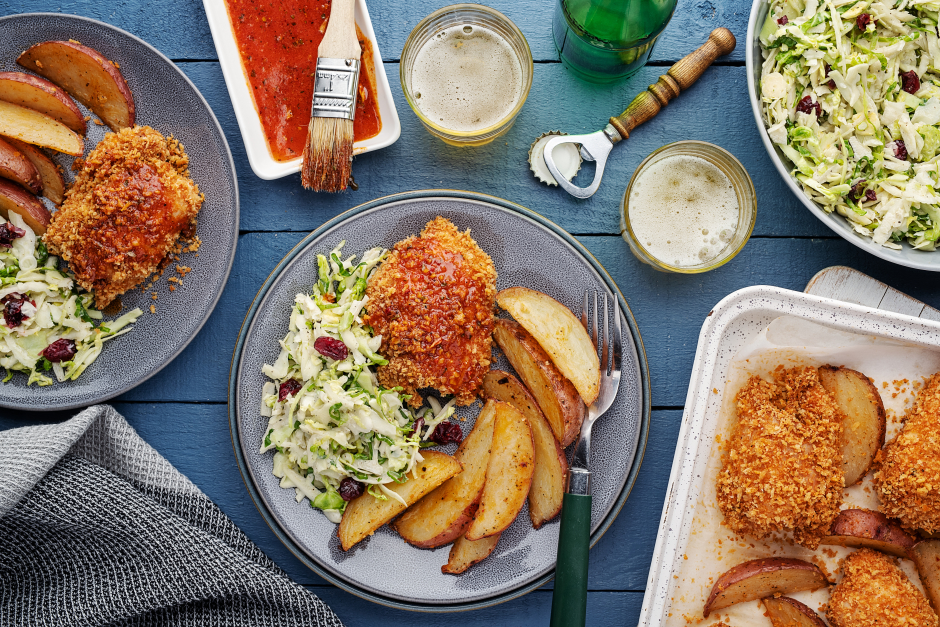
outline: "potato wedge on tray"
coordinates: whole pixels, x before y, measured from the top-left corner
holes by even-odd
[[[69,95],[59,87],[43,78],[21,72],[0,72],[0,100],[38,111],[58,121],[82,136],[86,133],[86,124],[83,114]]]
[[[33,165],[37,170],[41,180],[41,194],[58,206],[64,201],[65,181],[61,169],[39,148],[30,144],[11,138],[4,138],[7,142],[22,153]]]
[[[790,558],[762,558],[748,561],[735,566],[720,576],[715,583],[705,604],[703,614],[706,619],[712,611],[720,610],[735,604],[798,591],[820,589],[829,583],[822,571],[814,564],[803,560]]]
[[[31,229],[38,235],[44,234],[51,219],[51,215],[44,205],[34,196],[21,187],[13,183],[0,179],[0,215],[9,220],[10,211],[20,215]]]
[[[525,416],[513,406],[499,401],[491,401],[496,409],[492,447],[486,473],[486,478],[478,510],[466,533],[467,540],[478,540],[499,534],[513,522],[524,504],[530,488],[534,467],[534,447],[532,433]]]
[[[837,545],[858,548],[870,548],[901,558],[907,557],[916,540],[897,523],[887,518],[883,513],[865,509],[847,509],[841,511],[833,523],[829,533],[819,542],[824,545]]]
[[[600,382],[599,358],[595,347],[583,325],[568,308],[546,294],[523,287],[513,287],[500,291],[497,295],[497,304],[504,309],[532,335],[550,357],[561,373],[571,381],[585,403],[589,406],[597,398]]]
[[[499,370],[492,370],[484,377],[483,386],[484,396],[508,403],[517,408],[526,418],[532,431],[535,456],[535,466],[528,498],[530,519],[534,528],[538,529],[546,522],[554,518],[561,510],[568,467],[567,459],[563,450],[556,439],[547,420],[539,408],[534,398],[516,377]]]
[[[348,503],[337,531],[343,550],[348,550],[407,508],[406,506],[390,497],[383,501],[375,498],[367,492]],[[402,484],[392,483],[385,486],[400,496],[409,505],[414,503],[435,488],[461,471],[461,465],[455,458],[437,451],[423,451],[424,460],[416,467],[418,474],[414,471],[408,474],[408,481]]]
[[[762,600],[767,616],[770,620],[773,627],[827,627],[816,611],[801,602],[789,597],[782,596],[780,597],[769,597]]]
[[[935,612],[940,613],[940,539],[933,538],[918,542],[910,551],[910,559],[915,563],[928,599]]]
[[[30,160],[20,151],[9,142],[0,139],[0,176],[17,183],[35,194],[41,193],[42,181],[39,172]]]
[[[446,481],[404,512],[392,525],[405,541],[420,548],[433,548],[447,544],[462,536],[471,522],[476,511],[483,491],[493,438],[496,409],[496,402],[487,402],[478,417],[472,430],[460,445],[454,457],[463,467],[462,471]]]
[[[586,408],[574,385],[561,373],[534,337],[517,322],[509,320],[502,319],[496,321],[494,327],[494,338],[514,369],[530,392],[548,421],[556,438],[564,448],[577,438],[586,413]]]
[[[470,567],[488,557],[496,547],[501,534],[497,534],[474,541],[469,540],[464,537],[459,537],[454,544],[449,554],[448,561],[441,569],[444,574],[459,574],[464,572]]]
[[[78,156],[82,155],[84,150],[84,143],[81,137],[66,126],[50,117],[31,109],[0,100],[0,134],[32,144],[50,148],[69,155]]]

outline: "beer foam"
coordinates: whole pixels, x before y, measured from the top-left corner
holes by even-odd
[[[699,157],[684,155],[665,157],[649,166],[634,183],[628,201],[628,215],[635,238],[650,255],[670,265],[681,267],[696,266],[715,259],[728,245],[733,238],[738,222],[739,208],[736,194],[730,180],[718,167]]]
[[[422,113],[434,123],[453,131],[472,132],[494,125],[509,116],[521,97],[522,73],[520,62],[508,42],[492,30],[476,25],[455,25],[436,34],[416,53],[411,72],[411,90]]]

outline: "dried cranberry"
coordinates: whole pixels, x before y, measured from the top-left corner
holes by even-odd
[[[302,385],[300,382],[295,379],[288,379],[280,385],[278,401],[283,401],[287,398],[296,394],[301,389]]]
[[[905,144],[903,140],[897,140],[894,142],[894,155],[896,159],[902,160],[906,160],[908,156],[908,152]]]
[[[340,483],[339,492],[344,501],[348,502],[358,497],[363,494],[365,487],[363,483],[349,477],[345,477]]]
[[[437,425],[429,439],[437,444],[444,445],[451,443],[459,443],[463,440],[463,435],[459,426],[455,423],[449,421],[445,421]]]
[[[418,418],[415,422],[413,426],[411,434],[419,432],[424,429],[425,425],[425,420],[422,418]]]
[[[804,113],[811,113],[815,112],[817,119],[822,113],[821,103],[812,101],[812,96],[807,95],[797,104],[796,111]]]
[[[871,15],[866,13],[863,13],[856,17],[856,25],[860,31],[865,31],[868,24],[872,22]]]
[[[322,336],[317,339],[314,344],[314,348],[321,354],[327,357],[338,361],[345,359],[348,355],[348,350],[346,346],[342,341],[326,336]]]
[[[72,359],[76,352],[76,343],[70,339],[58,339],[46,347],[42,352],[42,356],[51,362],[57,362],[68,361]]]
[[[906,92],[913,94],[920,90],[920,81],[917,74],[913,69],[912,71],[899,73],[902,85],[902,89]]]
[[[776,20],[779,26],[780,25],[786,25],[789,21],[787,16],[784,15]]]
[[[11,293],[4,297],[0,302],[4,304],[3,311],[4,318],[6,325],[10,328],[14,328],[30,317],[22,313],[22,307],[26,302],[30,302],[35,305],[32,301],[27,300],[24,295],[17,293]]]
[[[877,197],[876,193],[873,189],[870,189],[866,190],[865,195],[866,200],[871,201],[876,201]]]
[[[8,222],[0,225],[0,247],[8,247],[12,246],[13,240],[25,236],[25,230],[17,227]]]
[[[849,197],[856,202],[863,198],[869,201],[876,201],[877,197],[875,191],[872,189],[864,189],[867,182],[867,179],[861,179],[851,186],[851,189],[849,193]]]
[[[830,89],[836,89],[836,85],[834,80],[830,79],[826,84]],[[827,78],[831,70],[831,66],[827,63],[825,63],[825,74]]]

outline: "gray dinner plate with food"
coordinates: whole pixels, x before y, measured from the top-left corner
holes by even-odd
[[[50,13],[36,13],[0,17],[0,72],[31,72],[16,62],[19,55],[39,42],[60,41],[91,48],[120,69],[133,101],[131,120],[135,125],[153,127],[160,135],[178,140],[189,159],[188,175],[205,197],[199,211],[192,245],[170,259],[163,272],[120,294],[104,312],[102,324],[136,308],[144,311],[129,332],[106,341],[97,359],[75,379],[44,386],[27,386],[28,375],[16,372],[0,389],[0,406],[28,410],[61,410],[85,406],[117,396],[148,379],[173,360],[192,341],[212,312],[227,280],[235,254],[239,217],[239,200],[235,168],[225,136],[212,110],[193,83],[171,61],[143,40],[112,26],[88,18]],[[112,121],[77,102],[78,110],[86,120],[83,158],[87,158],[111,129],[104,123]],[[70,185],[80,167],[79,158],[45,149]],[[53,214],[58,208],[47,199],[41,201]],[[174,165],[183,173],[186,165],[177,160]],[[86,189],[82,198],[92,197]]]
[[[623,376],[618,397],[606,418],[594,427],[591,468],[593,474],[592,545],[604,534],[620,511],[636,479],[647,440],[650,410],[649,376],[641,336],[624,297],[601,265],[576,239],[551,222],[522,206],[487,195],[459,191],[429,190],[381,198],[359,206],[331,220],[302,240],[276,267],[258,293],[247,314],[234,350],[229,389],[230,430],[239,467],[255,504],[275,534],[306,565],[344,590],[384,605],[417,611],[442,612],[485,607],[518,597],[548,582],[554,573],[559,527],[558,516],[534,530],[526,506],[503,532],[493,553],[458,576],[442,573],[451,545],[422,550],[408,544],[387,524],[345,552],[337,535],[337,525],[290,489],[282,489],[273,470],[272,452],[260,453],[269,423],[260,411],[266,378],[261,368],[278,360],[297,293],[309,294],[318,277],[317,254],[327,254],[344,240],[343,258],[379,246],[390,249],[407,237],[419,235],[429,222],[440,216],[450,221],[461,231],[469,230],[478,247],[490,256],[497,273],[497,289],[521,286],[546,293],[580,316],[585,291],[616,295],[624,319]],[[455,421],[467,437],[482,407],[480,400],[457,409]],[[492,367],[512,372],[509,362],[494,343]],[[454,443],[434,449],[453,455],[457,447]],[[507,312],[497,309],[497,318],[509,318]],[[430,392],[443,403],[449,398]]]

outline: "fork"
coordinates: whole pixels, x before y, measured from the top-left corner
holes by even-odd
[[[589,334],[600,356],[600,388],[595,402],[589,407],[569,466],[568,481],[563,499],[550,623],[552,627],[577,627],[585,625],[587,583],[591,518],[591,473],[589,469],[591,432],[595,421],[611,407],[619,389],[621,374],[621,325],[619,303],[613,295],[613,330],[608,317],[608,293],[603,294],[603,309],[604,315],[603,338],[598,334],[598,294],[596,290],[593,296],[593,316]],[[589,291],[585,291],[581,322],[588,331],[589,309]]]

